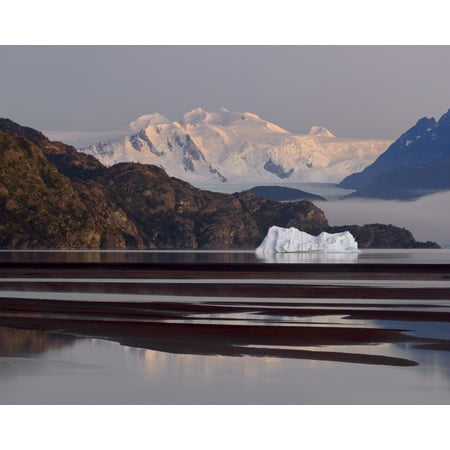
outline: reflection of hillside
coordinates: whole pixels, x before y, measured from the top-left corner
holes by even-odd
[[[38,251],[4,251],[0,253],[0,262],[23,263],[86,263],[198,263],[252,263],[256,262],[256,257],[252,251],[228,251],[223,252],[215,251],[174,251],[172,252],[151,250],[153,251]]]
[[[51,349],[58,349],[72,344],[77,338],[72,336],[56,335],[43,330],[32,330],[9,328],[0,327],[0,356],[15,356],[32,353],[38,353],[45,352]]]

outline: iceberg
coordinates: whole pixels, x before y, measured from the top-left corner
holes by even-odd
[[[353,236],[350,232],[346,231],[339,233],[332,233],[322,232],[317,237],[301,231],[293,227],[289,228],[284,228],[272,225],[263,241],[256,249],[256,253],[282,253],[305,252],[358,252],[358,245]]]

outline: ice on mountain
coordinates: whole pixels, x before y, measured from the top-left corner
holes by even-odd
[[[322,232],[317,237],[301,231],[293,227],[289,228],[284,228],[276,226],[272,226],[269,230],[265,238],[256,250],[257,253],[277,253],[300,252],[353,252],[358,251],[358,245],[351,233],[347,231],[339,233],[332,233]]]
[[[197,124],[203,121],[207,118],[208,114],[203,108],[199,107],[198,107],[184,114],[181,120],[180,119],[180,123],[185,124]]]
[[[156,112],[152,114],[143,115],[139,117],[135,120],[129,123],[129,128],[132,130],[140,130],[149,126],[163,124],[167,124],[171,122],[164,116]]]
[[[309,135],[324,137],[334,137],[336,136],[332,133],[326,128],[322,126],[312,126],[309,131],[308,134]]]

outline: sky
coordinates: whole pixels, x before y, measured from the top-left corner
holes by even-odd
[[[79,0],[62,9],[54,0],[23,1],[2,4],[2,16],[7,18],[0,28],[0,115],[41,130],[64,131],[109,131],[121,129],[141,115],[158,112],[173,120],[179,120],[183,114],[199,106],[211,112],[223,107],[232,111],[252,112],[294,133],[306,133],[312,125],[325,126],[337,136],[348,137],[395,139],[424,116],[440,118],[450,107],[450,44],[443,0],[428,0],[425,8],[423,2],[410,0],[406,9],[404,2],[378,0],[376,6],[355,0],[322,0],[314,2],[284,0],[251,2],[231,0],[214,8],[205,0],[150,2],[144,0],[112,1],[107,5],[97,0]]]
[[[231,111],[252,112],[294,133],[306,133],[312,125],[325,126],[338,136],[349,137],[395,139],[423,116],[439,117],[450,108],[450,46],[332,45],[145,45],[133,46],[59,45],[41,46],[1,45],[0,50],[0,116],[40,130],[67,131],[106,131],[121,129],[140,115],[158,112],[172,120],[179,120],[183,114],[198,106],[213,112],[224,106]]]

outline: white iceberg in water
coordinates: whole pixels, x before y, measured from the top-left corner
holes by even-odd
[[[257,253],[280,253],[303,252],[353,252],[358,251],[358,245],[351,233],[347,231],[339,233],[329,233],[323,232],[316,236],[303,232],[293,227],[289,228],[284,228],[276,226],[272,226],[269,230],[265,238],[256,250]]]

